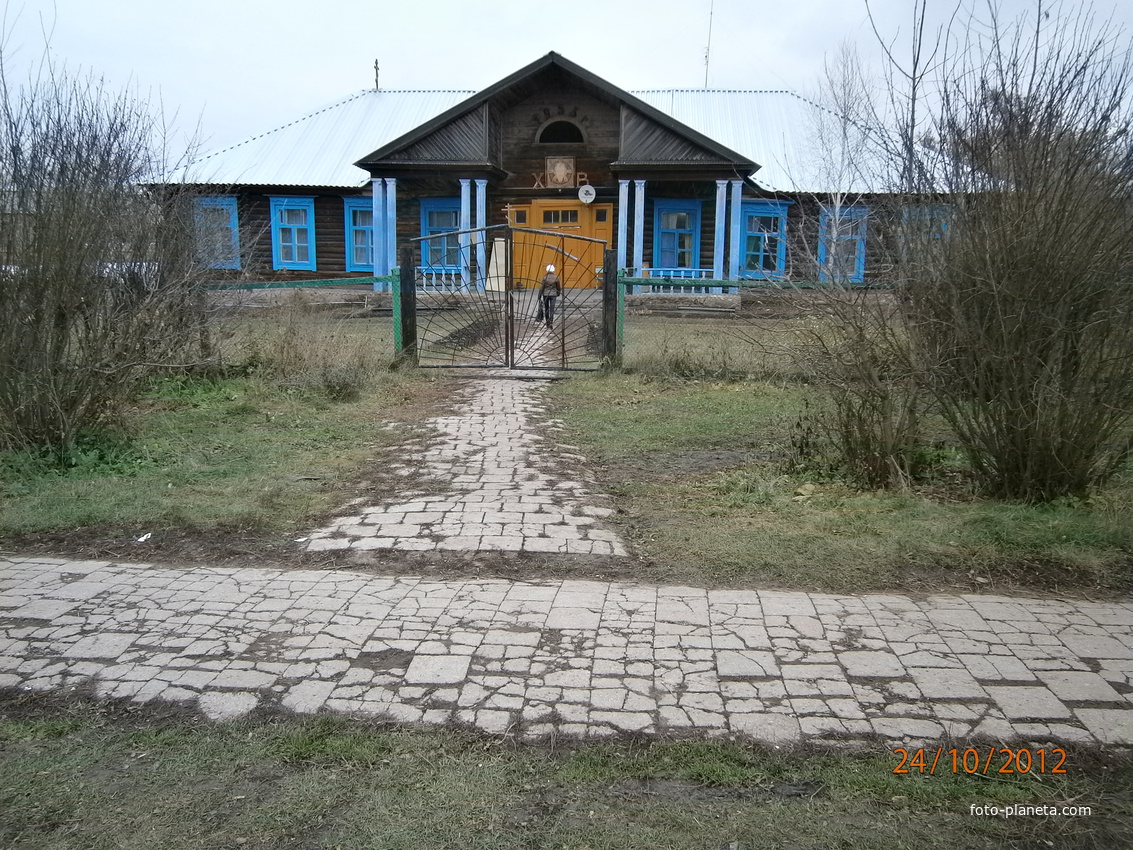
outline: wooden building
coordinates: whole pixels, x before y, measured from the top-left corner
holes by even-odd
[[[760,180],[759,140],[780,158],[782,114],[811,106],[789,92],[627,92],[552,52],[480,92],[365,92],[280,129],[200,159],[185,180],[201,187],[200,215],[218,276],[286,280],[386,276],[397,265],[398,247],[412,241],[423,279],[439,286],[484,286],[491,243],[467,232],[500,223],[602,239],[617,251],[618,266],[634,276],[679,280],[785,279],[813,274],[788,253],[788,243],[805,229],[799,216],[813,209],[819,262],[838,258],[852,281],[864,276],[866,208],[843,209],[828,221],[811,188]],[[597,286],[601,260],[597,250],[575,260],[590,273],[570,277],[571,286]],[[714,131],[711,136],[673,116],[683,110]],[[517,272],[536,279],[543,269],[523,269],[523,257],[517,257]],[[742,139],[742,154],[725,142]]]

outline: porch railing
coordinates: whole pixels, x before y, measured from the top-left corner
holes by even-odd
[[[461,271],[457,269],[445,268],[439,268],[431,266],[417,266],[415,270],[418,283],[417,290],[424,292],[457,292],[475,289],[475,282],[464,283]]]
[[[660,267],[643,269],[640,281],[656,281],[630,288],[630,292],[636,291],[640,293],[689,295],[717,294],[734,294],[738,289],[733,286],[720,286],[720,281],[713,280],[714,270],[710,268],[669,268]],[[695,280],[712,281],[712,285],[691,283]]]

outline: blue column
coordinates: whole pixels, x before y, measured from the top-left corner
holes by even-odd
[[[391,272],[398,262],[397,247],[396,178],[385,178],[385,231],[386,253],[387,273]]]
[[[460,252],[460,264],[462,288],[467,288],[470,281],[470,235],[467,231],[471,229],[471,183],[470,179],[463,178],[459,180],[461,193],[460,224],[461,234],[459,238]]]
[[[372,202],[371,255],[373,259],[375,276],[383,276],[389,274],[389,265],[387,257],[386,236],[384,225],[385,213],[385,194],[384,181],[380,178],[371,178]],[[381,287],[375,282],[374,287],[376,291]]]
[[[731,180],[731,215],[729,265],[728,280],[738,280],[740,276],[742,205],[742,180]]]
[[[713,278],[717,280],[723,279],[724,273],[726,219],[727,189],[727,180],[716,180],[716,197],[713,265]]]
[[[481,292],[485,290],[487,270],[486,247],[486,232],[482,229],[487,227],[486,218],[487,196],[487,179],[476,179],[475,183],[476,193],[476,228],[481,229],[480,233],[476,234],[477,289]]]
[[[634,276],[641,277],[643,273],[644,245],[644,238],[645,180],[634,180],[634,195]]]
[[[629,180],[619,180],[617,247],[617,265],[619,271],[626,268],[628,231],[629,204],[628,200],[629,190]]]

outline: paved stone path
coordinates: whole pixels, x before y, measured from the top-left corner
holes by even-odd
[[[1032,741],[1064,740],[1133,745],[1133,605],[966,596],[862,596],[705,589],[580,581],[435,580],[313,570],[192,568],[0,556],[0,687],[31,689],[91,688],[98,696],[188,702],[213,718],[237,717],[259,707],[354,713],[410,722],[469,724],[489,732],[536,738],[554,734],[594,738],[624,732],[732,735],[769,741],[994,737]],[[488,376],[469,382],[453,414],[428,421],[398,470],[406,486],[378,504],[360,504],[301,542],[308,550],[486,550],[625,557],[625,546],[601,520],[613,511],[588,481],[577,451],[556,441],[557,423],[544,419],[545,381]]]
[[[720,590],[579,581],[436,580],[382,577],[339,571],[205,568],[179,569],[133,564],[10,557],[0,559],[0,686],[38,690],[91,686],[98,696],[187,702],[214,719],[240,716],[257,707],[278,706],[298,712],[332,711],[436,724],[455,722],[530,739],[556,734],[595,738],[623,732],[728,735],[778,742],[882,736],[887,739],[962,739],[981,734],[1002,740],[1133,743],[1133,604],[1064,602],[979,596],[849,596],[787,592]]]
[[[626,549],[615,533],[602,525],[599,520],[614,513],[606,498],[594,491],[580,465],[576,447],[558,443],[553,433],[562,427],[557,421],[544,419],[542,398],[549,381],[542,379],[488,378],[470,381],[454,414],[427,420],[422,445],[408,445],[404,461],[394,469],[405,477],[406,487],[378,505],[360,505],[302,541],[309,551],[354,549],[506,551],[625,556]],[[564,468],[573,463],[578,469],[564,473]]]

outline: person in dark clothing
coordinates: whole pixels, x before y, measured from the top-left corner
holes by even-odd
[[[553,264],[547,264],[546,272],[541,281],[539,296],[540,300],[539,317],[544,319],[547,327],[552,329],[553,325],[555,308],[557,299],[561,293],[562,286]]]

